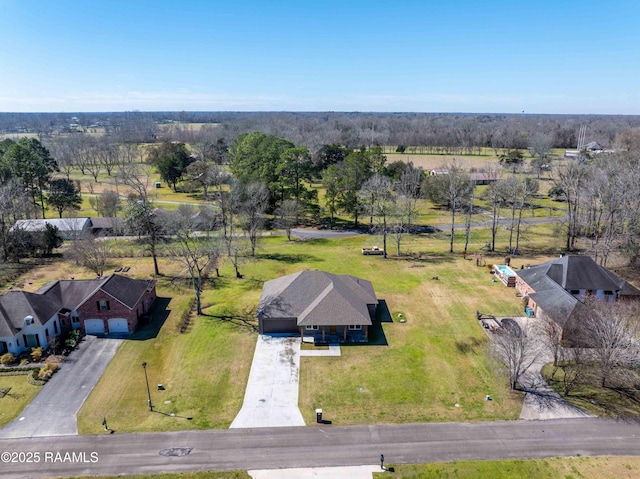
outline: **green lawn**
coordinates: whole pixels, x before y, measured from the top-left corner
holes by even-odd
[[[395,319],[400,311],[408,321],[376,323],[370,345],[343,347],[341,357],[302,358],[300,406],[306,421],[313,424],[315,407],[321,407],[335,424],[395,423],[399,422],[516,419],[521,409],[521,397],[508,389],[506,379],[496,375],[486,354],[487,338],[475,319],[475,310],[498,315],[517,314],[522,307],[513,290],[493,281],[486,267],[477,267],[472,259],[462,260],[460,237],[456,232],[456,254],[448,255],[448,239],[445,234],[409,236],[402,249],[408,256],[384,258],[360,255],[361,247],[381,244],[380,237],[365,235],[342,239],[287,242],[284,236],[264,237],[256,259],[246,260],[239,268],[244,277],[236,280],[229,264],[222,268],[223,278],[210,278],[202,298],[204,316],[194,317],[186,333],[178,333],[183,311],[187,308],[193,295],[177,265],[161,257],[158,295],[170,299],[165,314],[124,343],[79,413],[80,433],[102,433],[101,419],[106,416],[110,427],[119,432],[135,432],[219,428],[228,428],[241,406],[256,339],[255,309],[265,280],[306,269],[318,269],[370,278],[379,298],[385,301]],[[131,266],[131,276],[148,278],[152,271],[150,257],[118,258],[117,264]],[[141,363],[146,361],[155,413],[146,409],[147,395]],[[35,284],[66,268],[62,265],[53,265],[48,273],[38,270],[29,273]],[[473,231],[469,252],[474,253],[485,243],[486,231]],[[513,265],[542,262],[548,257],[521,256],[513,259]],[[541,250],[553,243],[546,228],[539,230]],[[487,262],[502,262],[503,254],[487,257]],[[118,241],[121,252],[138,248]],[[495,399],[490,402],[484,401],[487,393]],[[164,392],[154,386],[163,383]]]
[[[640,403],[638,389],[635,385],[640,381],[640,377],[637,371],[628,369],[614,369],[608,377],[609,385],[618,384],[631,385],[627,387],[601,387],[599,377],[596,371],[587,370],[580,384],[574,387],[567,396],[563,395],[563,388],[564,370],[560,367],[552,378],[553,366],[551,362],[543,367],[542,374],[550,386],[571,404],[596,416],[623,419],[640,417]]]
[[[20,375],[18,376],[0,376],[0,390],[10,388],[8,394],[0,398],[0,427],[5,425],[17,417],[35,396],[42,387],[31,385],[27,380],[27,375]]]
[[[481,478],[500,479],[510,479],[514,478],[525,479],[589,479],[593,478],[604,479],[632,479],[640,477],[640,457],[569,457],[563,458],[494,461],[466,461],[446,463],[437,463],[414,465],[388,465],[394,468],[395,472],[386,472],[374,473],[374,478],[379,479],[387,478],[392,479],[473,479]]]

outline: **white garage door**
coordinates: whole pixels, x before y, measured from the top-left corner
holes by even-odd
[[[129,332],[128,324],[126,319],[108,319],[109,327],[109,333],[125,333]]]
[[[104,320],[92,319],[84,321],[86,334],[105,334],[104,325]]]

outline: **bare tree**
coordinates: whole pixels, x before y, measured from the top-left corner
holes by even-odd
[[[75,239],[72,243],[71,251],[73,256],[75,257],[76,263],[92,271],[98,276],[102,276],[108,266],[109,262],[112,257],[112,249],[108,241],[99,240],[91,235],[85,235]]]
[[[496,167],[491,167],[486,169],[486,173],[497,180],[490,184],[483,194],[483,198],[491,204],[492,221],[491,230],[491,237],[492,235],[490,251],[495,251],[495,245],[498,227],[498,221],[500,213],[500,207],[502,203],[502,195],[500,175],[500,168]]]
[[[518,388],[519,381],[523,374],[531,367],[538,357],[540,353],[540,347],[539,343],[536,339],[536,333],[531,326],[528,325],[521,329],[503,327],[492,334],[491,352],[493,357],[501,363],[505,368],[508,374],[510,387],[514,390]]]
[[[531,163],[533,169],[539,180],[541,171],[543,170],[544,165],[548,164],[552,147],[553,147],[553,138],[548,134],[540,132],[536,132],[529,140],[529,151],[534,158]]]
[[[189,275],[195,295],[197,315],[202,315],[201,295],[204,283],[206,271],[209,265],[216,262],[221,250],[218,246],[219,238],[211,236],[202,236],[196,237],[192,234],[196,226],[195,221],[197,217],[196,212],[192,207],[182,204],[180,209],[170,214],[168,229],[174,235],[175,241],[170,250],[171,254],[185,267]]]
[[[400,176],[399,180],[395,186],[395,190],[398,197],[398,204],[406,219],[406,225],[409,230],[419,214],[418,201],[421,196],[421,187],[425,176],[424,171],[420,168],[415,168],[411,162],[406,167]]]
[[[297,219],[299,216],[302,208],[298,201],[289,199],[290,200],[284,200],[276,212],[280,226],[284,228],[287,236],[288,241],[291,241],[291,230],[297,223]]]
[[[606,387],[607,379],[616,367],[629,367],[637,363],[640,356],[640,351],[638,313],[638,305],[628,302],[620,302],[612,303],[598,300],[588,296],[585,300],[586,307],[580,320],[581,324],[581,332],[580,341],[591,348],[597,365],[601,387]]]
[[[127,211],[130,215],[125,215],[125,221],[134,226],[137,233],[142,235],[146,238],[153,261],[155,274],[160,275],[157,258],[157,247],[162,233],[161,226],[154,221],[153,216],[153,205],[149,197],[149,190],[148,186],[150,175],[150,171],[144,171],[139,165],[134,163],[122,167],[118,174],[124,184],[128,185],[133,195],[132,200],[129,202]]]
[[[562,375],[563,395],[568,396],[574,388],[581,384],[584,380],[588,370],[589,358],[586,350],[578,346],[573,348],[563,348],[559,351],[562,364],[563,376]]]
[[[246,185],[245,197],[242,203],[242,228],[249,239],[250,245],[251,256],[255,256],[255,252],[260,233],[264,225],[264,214],[269,203],[269,191],[267,185],[263,182],[253,182]]]
[[[451,212],[451,227],[450,248],[449,252],[453,253],[456,213],[468,202],[473,190],[474,185],[467,173],[466,173],[454,163],[442,167],[448,172],[446,174],[427,177],[425,184],[427,197],[435,203],[448,207]]]
[[[121,201],[117,192],[112,190],[104,190],[99,196],[95,197],[90,200],[99,215],[106,217],[116,217],[120,206]]]
[[[581,204],[584,186],[588,177],[588,169],[585,164],[571,159],[564,168],[557,167],[554,182],[557,187],[561,189],[567,204],[566,235],[566,247],[568,251],[573,251],[578,233],[579,229],[579,210]]]

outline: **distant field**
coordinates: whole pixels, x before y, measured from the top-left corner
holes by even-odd
[[[426,171],[439,168],[454,162],[463,169],[468,170],[472,168],[480,169],[489,166],[498,164],[498,158],[494,156],[482,156],[450,155],[411,154],[402,153],[387,153],[387,164],[397,161],[402,161],[407,163],[412,162],[414,166],[419,167]]]

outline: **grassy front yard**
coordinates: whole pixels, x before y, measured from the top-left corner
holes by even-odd
[[[3,397],[0,393],[0,427],[4,426],[16,418],[31,401],[42,387],[31,385],[27,380],[27,375],[20,375],[18,376],[0,376],[0,390],[10,388],[10,391]]]
[[[393,465],[395,473],[386,472],[374,473],[376,479],[388,478],[393,479],[474,479],[478,478],[507,479],[517,478],[524,479],[531,478],[562,479],[597,478],[633,479],[640,476],[640,457],[570,457],[563,458],[493,461],[466,461],[446,463],[438,463],[414,465]]]
[[[222,269],[223,278],[210,278],[202,298],[204,316],[193,318],[185,334],[178,333],[184,310],[188,308],[193,295],[178,264],[164,258],[160,260],[161,274],[157,287],[161,307],[154,321],[124,343],[78,415],[80,433],[103,433],[102,420],[106,416],[109,426],[118,432],[161,431],[228,427],[241,407],[256,340],[255,310],[264,281],[305,269],[321,269],[336,273],[346,273],[372,280],[377,296],[386,302],[394,321],[375,324],[370,345],[342,347],[342,357],[304,357],[301,362],[300,408],[307,423],[313,424],[315,407],[323,407],[326,417],[336,424],[390,423],[436,421],[515,419],[521,410],[521,398],[509,390],[505,379],[496,375],[486,355],[487,338],[475,319],[476,309],[501,316],[519,313],[521,305],[512,290],[493,280],[486,267],[476,267],[471,255],[465,261],[460,253],[449,254],[446,234],[410,236],[402,247],[407,256],[388,258],[361,256],[360,248],[381,243],[380,238],[364,235],[345,239],[287,242],[284,236],[264,237],[257,258],[240,265],[244,279],[236,279],[229,264]],[[24,280],[34,289],[53,277],[92,277],[65,261],[35,269]],[[136,256],[115,259],[114,266],[129,266],[132,277],[147,278],[152,274],[151,258]],[[555,246],[541,229],[531,243],[540,245],[541,253]],[[474,252],[485,243],[487,232],[473,231],[469,251]],[[149,412],[142,361],[146,363],[155,412]],[[546,256],[513,258],[513,267],[547,260]],[[502,262],[504,255],[486,256],[486,263]],[[405,323],[398,322],[399,311],[406,319]],[[456,251],[462,249],[456,233]],[[494,401],[484,401],[488,393]],[[155,388],[161,382],[166,390]]]

